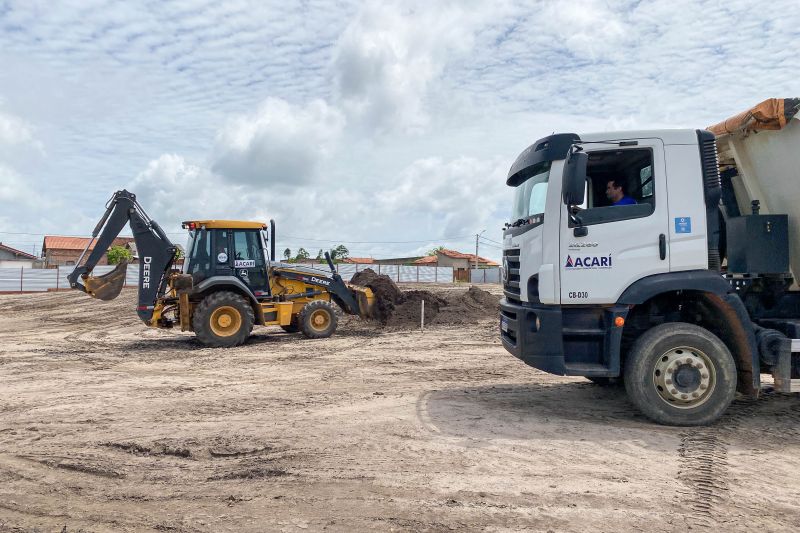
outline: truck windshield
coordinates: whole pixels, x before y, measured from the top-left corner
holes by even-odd
[[[533,215],[544,213],[550,169],[550,162],[545,162],[538,172],[517,186],[515,192],[512,215],[512,222],[529,217]]]

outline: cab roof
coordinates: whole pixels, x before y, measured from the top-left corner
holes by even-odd
[[[195,220],[191,221],[185,221],[181,224],[183,228],[188,228],[191,223],[198,227],[204,227],[207,229],[264,229],[268,226],[263,222],[230,220]]]

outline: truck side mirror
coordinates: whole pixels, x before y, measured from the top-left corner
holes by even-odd
[[[564,169],[562,187],[562,193],[564,204],[569,205],[580,205],[584,202],[586,175],[588,156],[585,152],[577,151],[570,154],[566,162]]]

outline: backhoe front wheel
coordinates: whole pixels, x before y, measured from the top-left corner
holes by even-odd
[[[654,327],[643,334],[633,345],[625,361],[624,384],[630,400],[650,419],[661,424],[683,426],[707,425],[718,419],[734,399],[737,381],[736,365],[730,351],[720,339],[706,329],[686,323],[668,323]]]
[[[301,332],[308,338],[316,339],[329,337],[335,332],[338,321],[333,305],[327,301],[321,300],[315,300],[305,305],[298,315],[298,322]]]
[[[203,344],[210,347],[229,347],[243,344],[248,338],[254,324],[254,314],[251,306],[241,295],[226,291],[208,294],[196,308],[192,318],[192,326],[199,341]]]

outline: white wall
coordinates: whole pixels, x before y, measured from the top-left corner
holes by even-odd
[[[33,268],[34,260],[0,260],[0,268]]]

